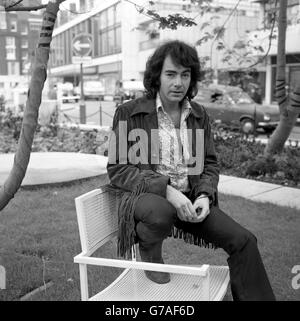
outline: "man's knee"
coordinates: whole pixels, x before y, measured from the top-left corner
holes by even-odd
[[[135,210],[135,217],[137,221],[140,221],[147,225],[149,228],[158,229],[164,231],[170,230],[175,221],[177,215],[176,210],[173,205],[164,198],[157,195],[148,193],[144,195],[140,198]]]
[[[257,245],[257,239],[255,235],[253,233],[248,230],[243,228],[240,232],[235,234],[232,239],[230,247],[230,250],[231,254],[241,251],[246,245],[251,245],[256,247]]]
[[[162,230],[169,231],[171,227],[172,227],[175,221],[177,214],[176,210],[172,204],[170,204],[167,200],[161,204],[161,207],[159,211],[157,211],[153,217],[151,224],[154,226],[158,227]]]

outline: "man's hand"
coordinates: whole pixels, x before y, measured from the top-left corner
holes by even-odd
[[[208,216],[210,212],[209,205],[209,198],[204,195],[201,195],[200,197],[196,199],[193,205],[194,209],[198,212],[197,217],[197,218],[192,221],[196,223],[201,222]]]
[[[172,186],[168,185],[167,188],[166,197],[169,202],[176,208],[179,219],[183,221],[193,222],[197,219],[197,215],[196,211],[191,202],[184,194],[172,187]]]

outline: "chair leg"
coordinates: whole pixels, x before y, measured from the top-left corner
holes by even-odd
[[[87,268],[87,265],[85,264],[79,264],[80,280],[81,298],[82,301],[87,301],[89,297],[88,288]]]
[[[0,265],[0,289],[4,290],[5,288],[6,290],[6,272],[4,267]]]
[[[207,274],[204,278],[203,282],[203,286],[204,294],[205,301],[210,301],[210,272],[208,268]]]

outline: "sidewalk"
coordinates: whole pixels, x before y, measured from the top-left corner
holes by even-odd
[[[99,155],[76,153],[70,153],[53,152],[49,153],[32,153],[25,177],[21,186],[28,186],[68,182],[84,178],[98,176],[102,174],[106,174],[107,157]],[[268,202],[283,206],[288,206],[300,210],[300,189],[287,187],[263,182],[230,176],[220,175],[220,180],[218,188],[220,193],[239,196],[258,202]],[[9,174],[13,164],[14,154],[0,154],[0,186],[3,185]]]

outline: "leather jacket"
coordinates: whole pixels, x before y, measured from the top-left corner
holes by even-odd
[[[107,171],[112,187],[123,190],[122,200],[119,206],[119,231],[120,253],[122,256],[135,241],[134,224],[133,214],[135,201],[140,193],[154,193],[166,198],[166,188],[170,181],[169,177],[156,172],[156,163],[152,161],[158,158],[159,150],[158,137],[153,137],[153,130],[158,129],[158,122],[155,99],[149,99],[143,97],[128,102],[117,107],[114,117],[112,130],[113,134],[110,139],[109,145]],[[187,119],[187,128],[192,130],[192,141],[189,141],[193,155],[197,155],[196,148],[201,151],[200,155],[203,161],[203,165],[201,173],[188,175],[189,184],[194,200],[200,195],[206,193],[214,205],[218,206],[217,188],[219,177],[219,167],[217,161],[209,119],[206,111],[204,107],[190,100],[192,109]],[[130,133],[143,128],[146,134],[143,142],[139,144],[141,150],[137,153],[131,153],[132,158],[128,156],[128,152],[137,142],[128,138]],[[203,141],[204,143],[196,145],[195,140],[195,129],[201,129],[204,137]],[[144,162],[138,162],[134,155],[139,154],[139,157],[144,156]],[[125,153],[119,151],[124,149]]]

